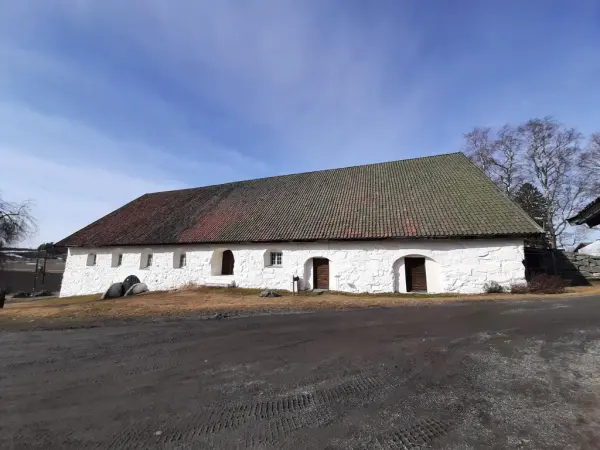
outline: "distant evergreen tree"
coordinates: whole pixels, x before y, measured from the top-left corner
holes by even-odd
[[[60,255],[66,255],[67,251],[66,248],[62,247],[57,247],[54,242],[48,242],[42,244],[38,246],[38,250],[41,251],[45,251],[45,255],[46,255],[51,258],[53,258]],[[44,255],[44,253],[41,254]]]
[[[541,192],[531,183],[525,182],[519,186],[512,197],[515,202],[519,204],[522,208],[538,225],[544,229],[545,234],[538,237],[525,239],[526,247],[549,248],[553,247],[550,243],[551,239],[548,232],[548,224],[546,220],[546,214],[548,214],[548,203]]]
[[[535,186],[527,182],[521,185],[513,195],[513,200],[519,204],[531,217],[539,225],[544,227],[544,222],[545,216],[548,210],[547,206],[547,202],[542,193]]]
[[[54,247],[54,243],[52,242],[46,242],[48,243],[44,243],[38,246],[38,250],[49,250],[53,248]]]

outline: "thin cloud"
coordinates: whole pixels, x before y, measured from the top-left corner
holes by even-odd
[[[415,136],[436,93],[436,84],[425,74],[415,78],[406,68],[416,67],[414,59],[418,53],[419,39],[408,22],[384,17],[364,26],[341,8],[330,8],[318,2],[259,2],[255,4],[234,2],[182,2],[175,6],[162,2],[131,1],[117,2],[68,2],[52,14],[64,28],[80,30],[98,52],[112,52],[113,63],[120,67],[102,67],[104,77],[121,76],[117,83],[137,74],[127,71],[140,62],[149,70],[140,82],[149,88],[136,100],[160,105],[163,88],[172,96],[176,92],[185,99],[176,105],[186,111],[172,114],[187,116],[177,121],[191,123],[197,136],[229,143],[238,152],[251,153],[280,167],[288,165],[288,156],[301,152],[307,156],[304,165],[314,166],[311,157],[320,156],[318,167],[338,165],[341,156],[346,164],[396,157],[401,143]],[[63,36],[33,11],[26,22],[35,24],[30,27],[53,37],[46,46],[60,52],[69,36]],[[62,55],[66,63],[84,65],[90,55]],[[364,148],[378,142],[366,159]],[[244,136],[244,128],[251,130],[251,140]],[[144,108],[143,115],[156,108]]]

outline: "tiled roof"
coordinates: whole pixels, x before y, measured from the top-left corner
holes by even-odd
[[[585,223],[589,226],[592,227],[600,224],[600,197],[599,197],[588,204],[576,215],[568,219],[568,222],[573,225],[580,225]]]
[[[147,194],[133,201],[68,237],[56,245],[93,247],[106,246],[194,243],[216,243],[409,238],[520,236],[538,234],[540,230],[527,214],[498,190],[492,182],[460,152],[437,156],[273,177],[197,188]]]

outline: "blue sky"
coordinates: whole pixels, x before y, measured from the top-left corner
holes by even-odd
[[[586,133],[600,130],[600,3],[596,1],[445,1],[279,0],[235,1],[81,0],[27,1],[0,0],[0,155],[3,166],[0,188],[4,197],[11,200],[33,199],[40,230],[27,244],[58,240],[143,193],[295,172],[414,157],[461,150],[463,133],[476,126],[519,122],[535,116],[552,115]]]

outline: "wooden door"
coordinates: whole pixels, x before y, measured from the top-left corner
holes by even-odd
[[[417,291],[426,292],[427,290],[426,272],[425,265],[425,258],[405,258],[406,280],[406,284],[407,292],[412,292]]]
[[[313,258],[313,274],[314,276],[313,289],[329,289],[329,260],[325,258]]]
[[[223,252],[222,263],[222,275],[233,275],[234,269],[234,258],[233,253],[229,250],[227,250]]]

